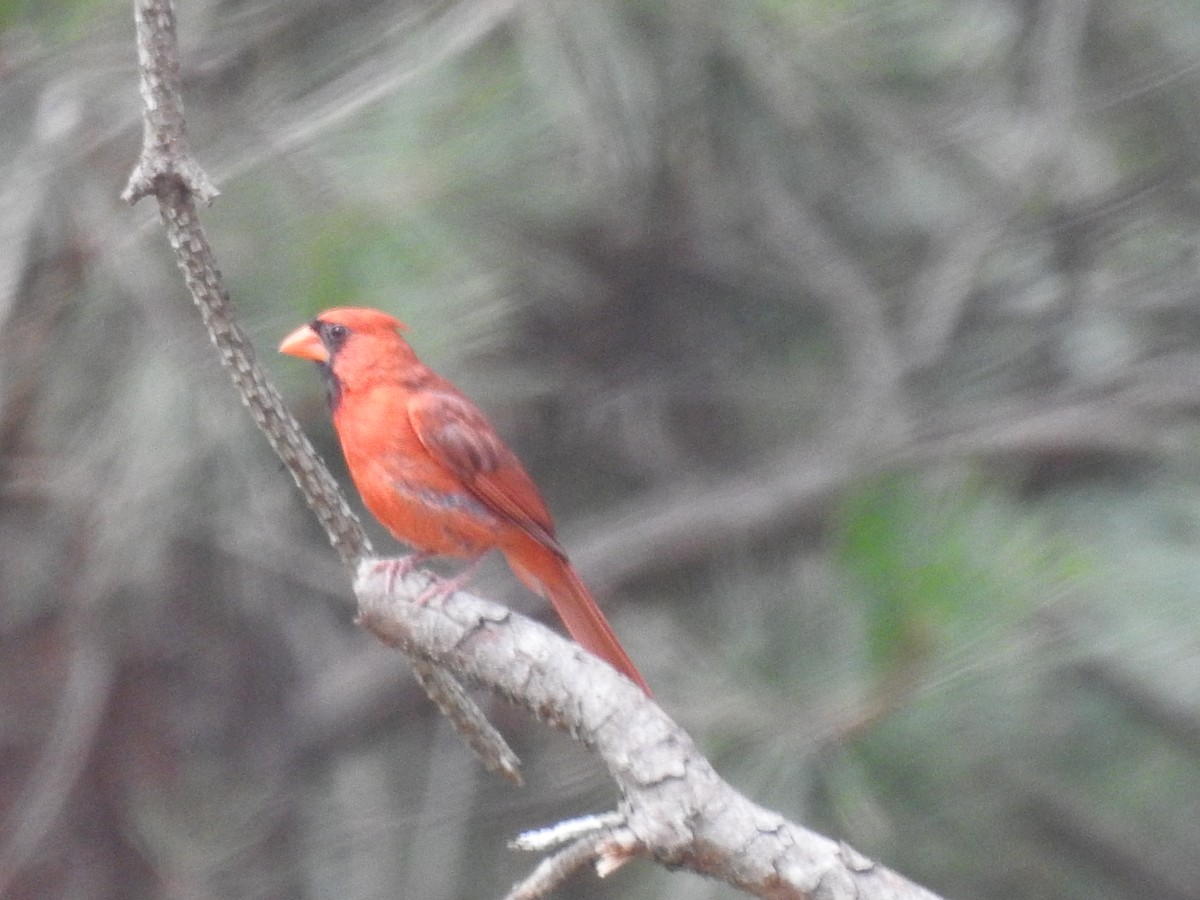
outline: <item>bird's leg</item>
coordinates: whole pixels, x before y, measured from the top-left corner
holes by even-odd
[[[386,576],[388,593],[393,593],[397,581],[409,573],[417,566],[431,557],[429,553],[414,553],[404,556],[376,560],[373,567],[375,572]]]
[[[482,563],[483,557],[479,556],[472,560],[462,572],[450,578],[435,578],[434,582],[419,595],[415,601],[418,605],[424,605],[434,599],[446,597],[463,588],[472,578]]]

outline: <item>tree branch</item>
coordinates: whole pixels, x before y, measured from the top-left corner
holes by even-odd
[[[170,245],[211,338],[245,405],[300,489],[344,563],[351,569],[373,552],[368,538],[337,484],[258,363],[251,342],[238,323],[236,313],[197,215],[195,198],[208,202],[218,193],[190,154],[180,86],[180,65],[171,0],[135,0],[139,68],[144,106],[143,146],[140,158],[121,197],[131,204],[146,196],[155,195]],[[414,671],[423,688],[489,768],[519,783],[519,760],[453,677],[421,660],[412,659]]]
[[[369,561],[363,561],[355,583],[362,625],[386,642],[416,656],[453,669],[471,681],[501,695],[596,751],[623,795],[618,818],[598,817],[591,837],[581,837],[577,829],[563,828],[568,846],[509,896],[527,898],[545,896],[582,865],[592,860],[602,875],[639,856],[715,878],[756,896],[780,900],[820,897],[826,900],[933,900],[935,895],[831,839],[805,829],[751,802],[722,780],[685,732],[634,684],[595,657],[541,625],[498,605],[459,591],[436,604],[416,605],[409,600],[427,586],[427,575],[415,571],[396,581]]]

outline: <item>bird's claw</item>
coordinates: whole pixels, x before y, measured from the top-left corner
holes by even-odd
[[[452,577],[444,578],[429,573],[432,582],[415,597],[413,602],[423,607],[433,600],[447,597],[463,588],[470,580],[480,564],[477,559],[462,572]],[[432,554],[414,553],[404,556],[377,560],[374,564],[374,573],[383,575],[386,579],[388,593],[393,593],[398,582],[421,563],[430,558]]]
[[[433,581],[414,601],[419,605],[425,605],[434,599],[443,599],[460,590],[471,580],[482,562],[482,558],[476,558],[463,571],[452,577],[444,578],[434,576]]]
[[[408,574],[429,556],[428,554],[415,553],[405,556],[375,560],[373,567],[374,572],[385,576],[388,594],[393,593],[398,581]]]

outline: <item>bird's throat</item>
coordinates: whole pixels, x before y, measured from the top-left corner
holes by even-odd
[[[327,401],[331,414],[336,413],[341,403],[342,397],[342,387],[340,381],[334,372],[331,363],[317,363],[325,388]]]

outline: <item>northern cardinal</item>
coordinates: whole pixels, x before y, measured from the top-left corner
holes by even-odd
[[[407,326],[386,313],[374,309],[345,307],[326,310],[288,335],[278,347],[281,353],[318,362],[325,380],[334,424],[350,474],[367,508],[397,539],[412,546],[419,558],[436,555],[476,560],[493,549],[499,549],[516,575],[535,592],[549,599],[574,640],[651,693],[555,537],[553,519],[532,479],[483,414],[460,390],[422,363],[400,333]]]

